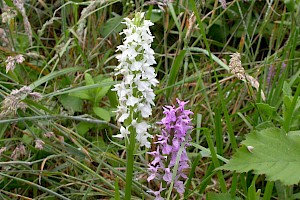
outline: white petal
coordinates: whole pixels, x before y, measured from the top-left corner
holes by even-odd
[[[131,70],[134,71],[139,71],[140,70],[142,66],[142,62],[138,61],[135,61],[135,63],[134,61],[130,67]]]
[[[130,74],[126,75],[125,78],[124,82],[125,84],[129,84],[133,82],[132,81],[134,77],[134,75]]]
[[[122,125],[120,129],[120,134],[114,135],[112,136],[117,138],[121,138],[128,137],[126,136],[130,134],[130,133],[127,126],[125,129]]]
[[[122,114],[118,120],[120,122],[124,122],[124,120],[125,120],[129,117],[129,113],[122,113]]]
[[[124,138],[123,134],[119,133],[121,134],[113,135],[112,137],[123,139]]]
[[[139,102],[139,99],[133,96],[130,96],[127,101],[127,105],[129,106],[133,106]]]
[[[140,122],[142,123],[137,123],[134,125],[136,129],[136,132],[139,134],[148,132],[147,131],[147,130],[150,126],[144,121]]]
[[[136,140],[140,142],[140,146],[146,146],[148,149],[151,145],[150,142],[148,140],[148,135],[151,135],[147,133],[145,134],[140,134],[142,133],[138,134],[137,133]]]
[[[148,118],[152,113],[151,105],[149,103],[147,104],[140,103],[138,106],[138,108],[141,112],[143,118]]]
[[[150,85],[148,81],[142,81],[138,80],[136,83],[137,87],[139,91],[144,91],[150,88]]]

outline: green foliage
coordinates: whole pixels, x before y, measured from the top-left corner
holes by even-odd
[[[166,92],[166,96],[168,100],[172,92],[173,87],[172,87],[175,83],[184,59],[186,52],[186,50],[182,50],[179,54],[175,59],[171,69],[170,72],[170,74],[168,80],[168,88]]]
[[[101,80],[97,80],[97,82],[95,82],[90,74],[86,73],[85,76],[85,80],[86,86],[93,86],[95,85],[97,88],[85,90],[82,90],[70,93],[71,96],[77,97],[81,99],[88,100],[89,100],[94,104],[96,104],[100,102],[102,98],[106,95],[109,90],[114,83],[112,78],[108,78]],[[98,83],[100,87],[97,87],[97,85]],[[100,86],[103,85],[102,87]]]
[[[286,185],[298,184],[300,181],[300,142],[299,131],[295,132],[286,133],[282,130],[278,128],[269,128],[264,130],[252,132],[246,136],[246,140],[242,142],[243,146],[238,150],[227,164],[218,169],[231,170],[239,172],[248,172],[252,169],[255,174],[265,174],[267,179],[271,181],[280,181]]]
[[[97,87],[92,89],[82,90],[70,93],[70,97],[61,100],[65,100],[61,102],[65,105],[65,108],[69,108],[71,106],[72,110],[77,111],[75,110],[76,108],[79,112],[83,102],[79,100],[90,100],[93,106],[93,109],[92,109],[96,116],[108,122],[109,122],[111,118],[113,115],[113,113],[106,109],[98,106],[101,101],[103,97],[105,97],[110,89],[112,84],[113,84],[113,79],[111,78],[106,78],[104,80],[102,76],[96,77],[96,83],[90,74],[86,73],[85,76],[85,80],[86,86],[100,85],[100,87]],[[81,134],[87,132],[89,128],[93,127],[91,124],[88,129],[87,126],[82,127],[82,124],[79,129]],[[74,102],[66,102],[68,99],[72,101]],[[76,102],[77,99],[77,104]]]
[[[72,96],[65,94],[63,95],[61,95],[60,101],[64,108],[68,110],[68,111],[72,113],[77,112],[82,112],[83,106],[83,100],[81,98]]]
[[[236,197],[232,197],[230,194],[226,193],[217,193],[209,192],[206,197],[207,200],[240,200],[240,198]]]
[[[117,32],[117,34],[121,32],[125,26],[126,25],[120,23],[123,21],[123,16],[120,16],[118,15],[112,18],[107,20],[104,25],[100,32],[101,33],[103,37],[107,37],[109,35],[113,33],[116,34]]]
[[[106,121],[110,121],[110,115],[109,111],[106,110],[102,108],[98,107],[93,107],[93,110],[97,116],[105,120]]]

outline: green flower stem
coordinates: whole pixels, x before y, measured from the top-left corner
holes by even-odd
[[[130,136],[129,143],[127,141],[126,146],[126,158],[127,162],[126,163],[126,175],[125,194],[125,200],[130,200],[131,198],[132,179],[133,175],[134,157],[134,152],[136,140],[135,138],[135,134],[136,136],[135,129],[132,127],[129,128],[130,132]]]

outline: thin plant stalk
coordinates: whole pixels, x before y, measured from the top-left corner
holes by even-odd
[[[131,128],[130,132],[131,132],[129,141],[129,145],[127,142],[126,157],[126,176],[125,193],[125,200],[129,200],[131,199],[131,195],[132,181],[133,176],[134,158],[134,152],[136,140],[135,137],[134,128]]]

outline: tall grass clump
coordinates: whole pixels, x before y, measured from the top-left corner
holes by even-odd
[[[158,199],[247,199],[251,200],[300,199],[299,181],[300,149],[299,139],[300,121],[300,32],[300,1],[266,1],[197,1],[193,0],[169,1],[127,1],[119,0],[63,1],[42,0],[36,1],[14,0],[0,0],[0,199]]]

